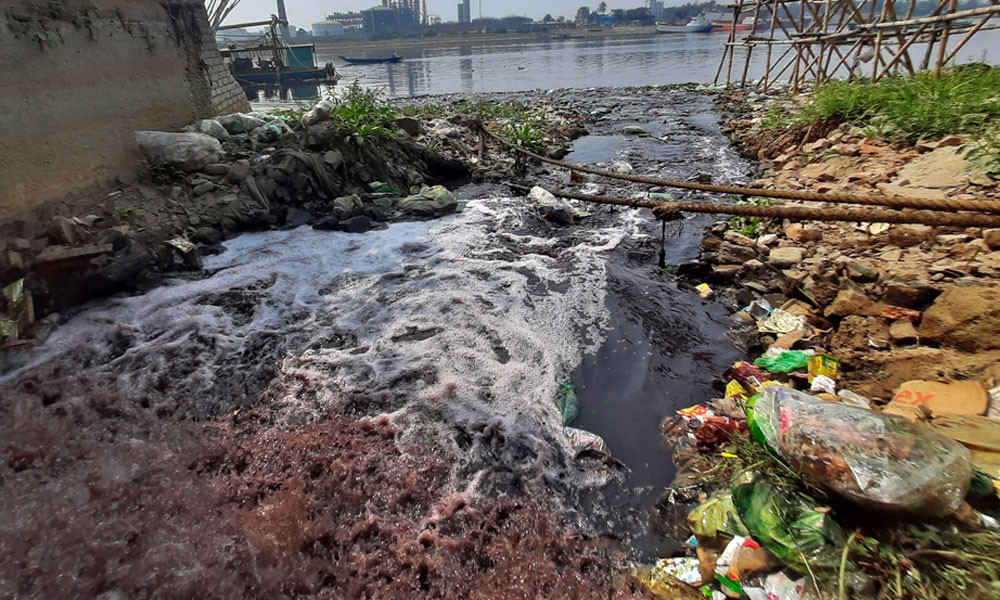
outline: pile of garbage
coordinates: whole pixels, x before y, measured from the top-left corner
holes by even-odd
[[[879,407],[867,398],[839,386],[839,361],[833,355],[812,349],[802,351],[773,346],[754,362],[735,362],[728,371],[724,397],[679,411],[664,422],[664,432],[680,452],[701,456],[663,496],[660,503],[695,505],[687,512],[688,554],[662,560],[636,573],[651,591],[672,589],[678,580],[698,589],[707,597],[791,600],[833,597],[912,597],[911,590],[922,586],[928,597],[936,597],[953,568],[965,581],[991,586],[996,595],[995,582],[981,580],[995,567],[986,546],[1000,548],[1000,475],[995,458],[1000,457],[1000,421],[986,417],[906,410],[907,404]],[[755,303],[747,309],[760,323],[775,320],[774,312]],[[942,557],[962,555],[961,564],[932,566]],[[931,566],[904,557],[915,552],[925,552]],[[886,564],[895,564],[889,577]]]

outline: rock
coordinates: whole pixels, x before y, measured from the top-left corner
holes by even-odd
[[[13,248],[14,250],[23,251],[29,251],[32,249],[32,245],[30,241],[26,239],[22,238],[14,238],[12,242]]]
[[[854,157],[860,155],[860,149],[857,144],[842,143],[834,146],[831,148],[841,156]]]
[[[887,304],[914,309],[921,309],[933,300],[939,293],[937,289],[932,286],[917,283],[911,284],[898,281],[888,281],[886,285],[882,301]]]
[[[291,176],[290,181],[294,189],[299,190],[303,189],[309,185],[310,179],[308,175],[300,172],[301,173],[296,173]]]
[[[880,277],[880,272],[858,261],[853,260],[846,256],[842,256],[837,258],[835,262],[844,266],[847,276],[854,281],[863,282],[870,282],[877,281]]]
[[[624,126],[622,130],[626,135],[634,135],[643,136],[648,134],[644,129],[638,126],[632,125]]]
[[[720,280],[730,280],[740,273],[743,267],[740,265],[715,265],[712,271],[713,277]]]
[[[938,148],[953,147],[957,147],[963,145],[963,139],[958,136],[948,136],[943,138],[937,142],[936,147]]]
[[[830,345],[835,354],[843,354],[848,350],[864,350],[873,347],[883,347],[887,345],[890,337],[890,330],[881,319],[869,316],[849,315],[842,320],[836,332],[832,335]]]
[[[889,336],[893,343],[900,345],[909,345],[917,342],[919,338],[918,332],[911,321],[895,321],[890,325]]]
[[[457,201],[452,193],[443,186],[426,187],[422,188],[418,194],[406,197],[398,203],[398,209],[405,214],[422,217],[439,217],[454,212],[457,208]]]
[[[49,238],[56,244],[75,245],[80,241],[80,235],[78,231],[77,226],[72,220],[61,216],[55,216],[51,222],[48,231]]]
[[[981,285],[967,286],[947,286],[944,291],[924,313],[919,332],[923,338],[945,345],[949,345],[967,352],[1000,349],[1000,288]]]
[[[754,240],[746,236],[735,231],[727,231],[724,235],[724,239],[733,244],[747,247],[759,252],[761,249]]]
[[[963,183],[962,177],[967,167],[967,162],[964,156],[954,147],[940,147],[911,161],[901,168],[898,174],[899,180],[909,180],[909,187],[920,188],[934,188],[938,189],[955,187]]]
[[[201,171],[206,174],[216,176],[226,176],[229,172],[229,166],[223,163],[209,163],[202,168]]]
[[[865,140],[860,144],[859,149],[861,154],[866,155],[877,155],[882,153],[886,151],[885,147],[875,145]]]
[[[343,156],[340,151],[334,150],[330,150],[325,153],[323,157],[324,162],[329,165],[331,169],[336,169],[340,167],[344,161]]]
[[[757,253],[751,248],[726,242],[722,242],[717,257],[718,262],[722,264],[741,264],[757,257]]]
[[[768,258],[768,262],[779,268],[784,269],[797,265],[802,262],[804,255],[804,249],[795,247],[781,247],[771,249]]]
[[[906,248],[918,245],[934,237],[934,228],[926,225],[894,225],[888,231],[888,239],[889,243],[901,248]]]
[[[784,230],[785,236],[789,239],[798,243],[818,241],[822,239],[822,233],[817,230],[811,228],[807,228],[800,224],[794,223]]]
[[[364,204],[358,195],[352,194],[353,195],[338,197],[332,203],[332,216],[338,221],[352,218],[361,214],[364,208]]]
[[[992,249],[1000,248],[1000,229],[987,229],[983,231],[983,241]]]
[[[848,279],[842,279],[838,293],[831,304],[823,311],[826,317],[845,317],[853,315],[865,315],[872,316],[880,314],[881,306],[866,295],[863,289]]]
[[[242,180],[249,176],[251,169],[249,161],[245,159],[238,160],[230,166],[227,176],[227,180],[231,182],[237,182]]]
[[[721,239],[713,235],[705,235],[702,239],[700,245],[701,249],[707,251],[716,251],[720,249],[723,243]]]
[[[435,119],[430,122],[429,126],[439,135],[445,137],[461,137],[465,128],[458,127],[446,120],[442,119]]]
[[[201,227],[197,229],[189,236],[191,241],[197,243],[207,245],[215,245],[221,243],[223,237],[221,231],[211,227]]]
[[[316,222],[313,226],[314,229],[328,231],[338,231],[350,233],[363,233],[369,231],[374,224],[369,216],[361,215],[344,220],[339,220],[332,217],[326,217]]]
[[[824,138],[803,146],[803,151],[811,154],[830,147],[833,145],[833,142],[828,139]]]
[[[205,194],[214,190],[215,186],[212,182],[207,181],[203,181],[192,188],[192,192],[194,196],[200,196]]]
[[[411,117],[400,117],[395,120],[397,127],[412,136],[416,136],[420,135],[422,128],[419,120]]]

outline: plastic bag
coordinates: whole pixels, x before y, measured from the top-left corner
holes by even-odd
[[[811,561],[816,560],[823,564],[823,558],[835,561],[836,549],[844,544],[844,535],[838,524],[827,513],[819,512],[768,484],[757,483],[734,486],[732,493],[733,502],[743,524],[752,536],[765,548],[791,567],[801,571],[805,568],[802,553]]]
[[[208,135],[192,132],[178,133],[151,131],[136,131],[135,135],[140,148],[152,164],[169,164],[189,172],[199,171],[207,164],[219,162],[222,155],[222,147],[218,140]]]
[[[793,350],[783,352],[776,358],[770,358],[763,356],[757,359],[754,364],[773,373],[787,373],[793,371],[805,369],[809,362],[809,356],[802,352]]]
[[[572,384],[568,382],[563,382],[559,387],[557,394],[556,403],[562,415],[562,425],[567,426],[579,415],[579,402]]]
[[[266,120],[247,114],[236,113],[218,117],[216,119],[229,133],[234,135],[248,132],[253,130],[266,124]]]
[[[741,521],[734,505],[731,493],[725,492],[710,497],[704,502],[691,511],[688,516],[688,524],[694,534],[707,537],[715,537],[720,531],[735,536],[739,535],[748,536],[749,532]]]
[[[185,131],[191,131],[208,135],[220,141],[225,140],[230,138],[230,134],[222,124],[216,119],[206,119],[196,122],[193,126],[185,127]]]
[[[968,450],[956,441],[895,415],[880,413],[838,403],[830,403],[787,387],[773,386],[752,399],[747,419],[754,437],[781,457],[807,481],[869,508],[928,517],[939,517],[954,513],[962,504],[972,473]]]

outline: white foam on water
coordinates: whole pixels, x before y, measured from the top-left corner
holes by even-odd
[[[450,415],[444,420],[485,419],[525,438],[543,465],[570,454],[554,401],[558,385],[577,367],[584,353],[599,348],[610,317],[605,306],[607,254],[629,235],[639,234],[639,211],[621,210],[614,226],[562,228],[550,236],[523,198],[488,198],[469,201],[463,213],[438,221],[391,224],[388,229],[360,234],[315,231],[309,228],[248,234],[226,242],[225,253],[205,259],[207,278],[175,281],[142,294],[103,301],[77,314],[31,355],[31,362],[6,378],[54,358],[76,357],[90,369],[117,370],[119,385],[139,391],[150,385],[150,373],[182,353],[194,358],[195,368],[170,384],[189,392],[210,391],[221,359],[241,354],[253,335],[287,336],[292,329],[307,340],[283,358],[268,391],[278,419],[290,425],[342,406],[345,399],[367,394],[403,397],[386,409],[404,429],[430,410]],[[332,330],[351,333],[357,343],[329,343]],[[116,336],[123,331],[129,335],[125,353],[114,352]],[[218,298],[235,292],[237,302],[251,303],[240,311]],[[467,477],[466,491],[472,492],[479,477]],[[562,444],[561,456],[551,445]]]

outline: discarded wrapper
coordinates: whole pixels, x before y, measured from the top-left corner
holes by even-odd
[[[839,360],[832,356],[825,354],[817,354],[809,359],[808,366],[808,380],[811,382],[817,375],[824,375],[834,380],[838,378]]]
[[[699,293],[702,298],[707,298],[712,295],[713,291],[706,283],[702,283],[695,287],[699,292]]]
[[[751,600],[799,600],[804,590],[805,582],[805,577],[794,581],[781,571],[771,574],[764,578],[762,587],[752,588],[743,588],[744,594]]]
[[[564,427],[563,430],[569,439],[575,455],[579,455],[583,452],[591,451],[610,456],[608,448],[603,438],[589,431],[571,427]]]

